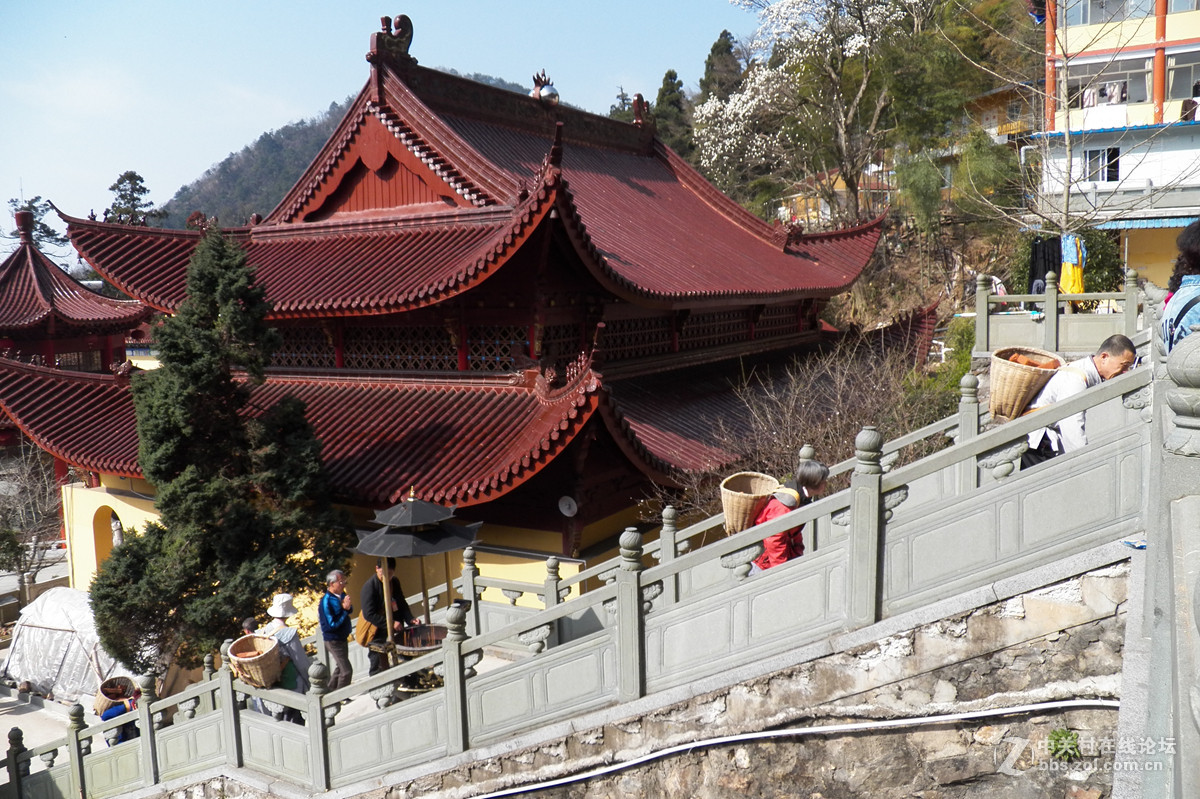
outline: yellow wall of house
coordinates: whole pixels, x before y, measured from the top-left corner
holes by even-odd
[[[1157,229],[1137,229],[1124,231],[1121,246],[1127,265],[1137,270],[1140,277],[1148,279],[1161,287],[1165,287],[1172,272],[1177,251],[1175,241],[1183,228],[1161,228]]]
[[[1166,18],[1166,40],[1168,44],[1175,41],[1196,39],[1200,37],[1200,10],[1187,12],[1168,14]]]
[[[1109,22],[1102,24],[1068,26],[1060,29],[1061,33],[1056,40],[1056,56],[1064,51],[1071,54],[1143,47],[1152,47],[1155,41],[1155,17],[1151,16],[1115,23]],[[1168,26],[1175,17],[1180,15],[1168,15]],[[1192,16],[1191,12],[1185,16]]]

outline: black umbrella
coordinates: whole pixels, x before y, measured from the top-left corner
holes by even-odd
[[[359,553],[381,557],[421,557],[463,549],[474,541],[483,522],[459,524],[444,521],[416,529],[404,529],[389,525],[376,530],[357,530],[359,541],[357,549]]]
[[[415,488],[411,488],[409,497],[392,507],[376,512],[374,519],[377,524],[403,528],[410,528],[440,523],[453,517],[454,508],[416,499]]]
[[[463,549],[474,541],[482,522],[463,524],[450,523],[444,520],[439,522],[406,529],[396,525],[388,525],[376,530],[356,530],[360,541],[355,551],[361,554],[378,557],[418,557],[422,559],[420,567],[421,586],[426,622],[429,622],[430,605],[423,563],[423,556],[450,552]],[[392,630],[390,587],[390,579],[383,581],[385,611],[387,616],[388,631]],[[449,569],[447,568],[447,590],[450,591]]]

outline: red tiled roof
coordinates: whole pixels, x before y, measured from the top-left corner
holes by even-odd
[[[564,388],[549,390],[531,373],[482,378],[410,380],[381,378],[273,376],[252,391],[251,408],[264,409],[288,393],[307,403],[307,415],[323,444],[323,459],[336,493],[341,500],[372,506],[394,505],[414,485],[421,499],[462,506],[488,501],[523,483],[561,452],[593,415],[598,403],[599,376],[586,368]],[[39,447],[64,460],[90,470],[127,476],[139,476],[136,418],[129,384],[110,377],[61,372],[0,358],[0,406]],[[80,419],[104,420],[95,424],[80,424]]]
[[[227,233],[247,251],[247,261],[273,304],[272,319],[335,315],[366,315],[408,310],[437,302],[474,286],[491,274],[542,220],[551,208],[558,181],[557,170],[548,172],[519,206],[497,210],[462,210],[434,216],[410,216],[390,224],[350,225],[340,222],[238,228]],[[187,263],[202,234],[196,231],[159,230],[110,224],[64,216],[70,237],[82,256],[125,292],[162,311],[173,311],[185,297]]]
[[[141,475],[137,465],[138,445],[134,408],[127,384],[119,383],[114,376],[61,371],[0,358],[0,407],[32,441],[40,447],[67,462],[88,470],[130,477]]]
[[[72,278],[40,252],[32,240],[23,240],[18,248],[0,266],[0,336],[44,334],[52,322],[56,336],[71,333],[99,334],[116,333],[134,328],[148,318],[153,311],[137,302],[108,298],[88,289]]]
[[[381,80],[371,80],[313,164],[263,224],[229,231],[245,248],[276,310],[275,317],[377,313],[406,310],[443,299],[478,282],[506,259],[542,221],[550,198],[577,249],[602,285],[637,303],[670,307],[830,296],[848,287],[866,265],[880,236],[880,219],[846,231],[793,237],[746,212],[643,130],[565,107],[549,112],[532,99],[413,66],[400,75],[379,64]],[[186,265],[196,233],[131,228],[65,217],[73,242],[83,257],[125,292],[161,310],[171,310],[182,300]],[[385,188],[375,170],[371,191],[350,188],[353,164],[399,163],[394,179],[437,186],[449,204],[430,204],[431,193]],[[300,222],[301,210],[317,204],[323,222]],[[535,184],[532,198],[523,199],[522,185]],[[560,154],[563,181],[557,181]]]
[[[872,255],[881,232],[881,218],[845,231],[805,235],[785,249],[780,230],[756,218],[705,182],[690,166],[664,148],[649,154],[621,151],[570,141],[563,147],[562,168],[572,209],[562,215],[581,233],[602,274],[626,290],[648,299],[688,301],[728,298],[746,301],[832,295],[851,285]],[[519,175],[533,172],[550,148],[550,136],[458,116],[446,117],[456,132],[492,161]]]

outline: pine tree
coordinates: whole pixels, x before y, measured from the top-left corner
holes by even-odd
[[[679,79],[675,70],[668,70],[665,74],[655,102],[654,111],[658,136],[673,150],[687,159],[693,150],[689,105],[683,91],[683,82]]]
[[[138,421],[139,457],[144,476],[155,485],[160,520],[115,548],[94,579],[90,593],[98,631],[104,648],[134,671],[157,669],[173,660],[192,667],[236,630],[236,620],[255,613],[274,592],[298,593],[322,586],[327,571],[344,566],[352,533],[343,514],[334,509],[320,457],[320,447],[299,400],[287,397],[261,413],[249,407],[251,384],[260,383],[280,338],[265,321],[270,306],[246,264],[244,252],[213,230],[204,236],[189,266],[187,300],[154,333],[162,367],[135,376],[132,386]]]
[[[146,199],[149,189],[145,186],[143,178],[136,171],[130,170],[121,174],[116,181],[108,188],[114,195],[112,205],[103,212],[105,221],[123,225],[146,226],[151,222],[157,222],[166,216],[166,212],[160,209],[154,209],[154,204]]]
[[[33,216],[33,221],[32,237],[35,244],[41,249],[53,247],[62,247],[69,244],[68,238],[64,235],[60,234],[43,220],[52,210],[51,203],[39,195],[23,202],[15,198],[8,199],[8,204],[13,215],[20,211],[29,211]],[[8,235],[13,238],[19,238],[19,232],[15,229]]]
[[[727,30],[723,30],[711,49],[705,63],[705,72],[700,81],[700,95],[698,103],[702,103],[711,97],[715,97],[722,101],[727,101],[732,93],[740,86],[744,72],[743,67],[734,51],[734,36]]]

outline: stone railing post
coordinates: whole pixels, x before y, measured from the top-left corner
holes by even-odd
[[[960,381],[960,399],[958,407],[958,434],[957,443],[965,443],[979,436],[979,422],[978,377],[968,372]],[[959,464],[959,492],[964,493],[978,487],[978,466],[974,457],[968,457]]]
[[[1132,338],[1138,329],[1139,290],[1136,270],[1127,267],[1125,271],[1124,294],[1124,334]]]
[[[990,277],[979,272],[976,277],[975,311],[976,315],[975,344],[976,351],[987,352],[991,350],[989,335],[989,305]]]
[[[1048,271],[1046,277],[1044,308],[1044,333],[1043,348],[1051,352],[1058,352],[1059,334],[1059,306],[1058,275],[1053,271]]]
[[[457,600],[448,608],[445,619],[448,633],[443,641],[443,672],[447,733],[447,754],[452,755],[466,751],[470,744],[466,689],[467,669],[461,643],[467,640],[466,621],[469,615],[469,603],[465,600]]]
[[[23,733],[18,727],[12,727],[8,735],[9,745],[7,752],[7,762],[8,782],[13,788],[14,795],[18,799],[23,799],[24,795],[22,780],[29,775],[30,765],[29,761],[20,762],[18,757],[28,750],[23,743]]]
[[[202,671],[202,678],[205,682],[209,682],[213,680],[216,673],[215,658],[211,652],[204,656],[204,663]],[[214,696],[211,692],[207,692],[200,697],[198,707],[200,712],[212,712],[215,708]]]
[[[620,703],[642,697],[644,690],[644,676],[643,609],[640,576],[642,569],[642,535],[635,527],[627,527],[620,537],[619,548],[621,561],[616,574],[616,626],[615,630],[618,668],[617,699]]]
[[[157,700],[156,679],[152,673],[135,678],[141,692],[137,708],[141,733],[140,742],[143,767],[144,785],[156,785],[159,780],[159,769],[157,761],[157,733],[162,724],[162,713],[155,714],[151,712],[151,704]]]
[[[84,708],[76,702],[68,711],[68,724],[66,738],[66,748],[68,759],[71,796],[87,797],[83,758],[90,750],[90,739],[81,739],[80,732],[85,729],[84,714]]]
[[[1162,623],[1148,623],[1146,629],[1154,631],[1149,669],[1170,682],[1171,711],[1148,716],[1145,736],[1174,738],[1174,756],[1166,768],[1175,773],[1173,796],[1200,796],[1200,761],[1186,753],[1200,751],[1200,558],[1196,557],[1200,549],[1200,332],[1194,331],[1172,348],[1165,361],[1166,380],[1153,388],[1156,395],[1165,387],[1165,398],[1155,401],[1155,425],[1166,419],[1158,474],[1150,472],[1145,528],[1147,540],[1147,586],[1154,586],[1154,606],[1143,618],[1163,617]],[[1163,403],[1174,413],[1173,418],[1161,408]]]
[[[677,528],[677,511],[672,505],[666,505],[662,512],[662,523],[659,536],[659,552],[658,559],[661,564],[667,564],[679,557],[682,552],[686,552],[688,546],[686,540],[682,545],[676,540]],[[664,591],[664,603],[669,605],[679,602],[679,574],[674,574],[665,580]]]
[[[546,610],[558,605],[562,600],[560,596],[560,563],[557,557],[551,556],[546,559],[546,573],[543,589],[543,603]],[[559,624],[560,620],[556,619],[551,625],[547,638],[544,644],[546,648],[556,646],[559,641]]]
[[[480,624],[479,595],[476,583],[479,572],[476,566],[476,553],[474,547],[468,546],[463,551],[463,557],[461,592],[461,596],[469,602],[469,609],[466,614],[466,623],[468,635],[477,636],[481,634]]]
[[[309,746],[312,775],[312,788],[316,791],[327,791],[330,786],[330,771],[327,728],[333,721],[334,713],[326,714],[326,710],[322,707],[322,698],[327,692],[329,669],[322,661],[314,660],[307,671],[311,687],[307,693],[308,703],[306,726],[310,737]]]
[[[851,586],[850,624],[855,628],[875,623],[879,618],[879,590],[881,543],[883,533],[881,484],[883,471],[881,465],[883,438],[874,426],[865,426],[855,438],[856,463],[851,479],[850,512],[851,516],[849,577]]]
[[[233,642],[227,638],[221,646],[221,666],[216,676],[220,683],[219,694],[219,703],[222,716],[221,722],[226,742],[227,764],[235,768],[243,767],[243,757],[239,715],[241,709],[233,685],[234,675],[230,667],[229,648]]]

